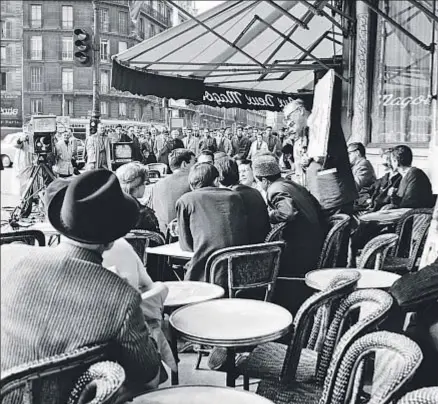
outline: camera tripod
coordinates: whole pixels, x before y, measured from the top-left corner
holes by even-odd
[[[12,212],[9,222],[12,227],[19,227],[18,221],[22,218],[25,218],[29,216],[31,212],[34,198],[38,196],[40,192],[46,188],[46,186],[56,178],[54,174],[47,164],[45,156],[39,156],[36,164],[32,168],[31,175],[29,179],[19,205]]]

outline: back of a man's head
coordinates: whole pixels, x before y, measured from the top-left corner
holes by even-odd
[[[392,151],[392,155],[393,157],[397,162],[399,166],[404,167],[410,167],[412,164],[413,159],[413,155],[412,151],[408,146],[404,145],[399,145],[395,147],[394,147]]]
[[[197,163],[191,168],[188,179],[190,187],[194,190],[196,189],[208,187],[215,186],[215,182],[219,175],[218,171],[213,164],[204,162],[205,163]]]
[[[198,157],[197,161],[201,163],[204,162],[214,164],[214,153],[211,151],[207,149],[203,149]]]
[[[351,151],[358,151],[361,157],[365,157],[366,153],[366,150],[364,145],[360,142],[353,142],[348,145],[348,150]]]
[[[188,165],[190,164],[193,157],[195,157],[194,153],[188,149],[178,148],[179,149],[175,149],[170,153],[169,158],[169,165],[171,170],[174,171],[180,169],[184,162]]]
[[[239,184],[239,173],[238,166],[234,159],[227,156],[221,158],[216,161],[215,166],[217,168],[219,175],[219,180],[220,184],[227,187]]]

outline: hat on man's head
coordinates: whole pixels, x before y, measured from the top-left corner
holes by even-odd
[[[281,171],[278,162],[274,156],[266,155],[261,155],[256,157],[252,163],[252,168],[254,176],[259,177],[266,177],[275,175],[280,174]]]
[[[67,185],[59,183],[53,185],[60,188],[52,195],[50,201],[47,196],[48,203],[48,218],[53,227],[66,237],[79,242],[90,244],[106,244],[124,236],[134,227],[137,222],[139,214],[139,204],[135,199],[122,191],[119,181],[115,174],[105,169],[100,169],[86,172],[76,177]]]

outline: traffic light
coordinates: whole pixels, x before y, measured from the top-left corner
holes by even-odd
[[[90,135],[93,134],[95,134],[97,131],[97,126],[99,122],[99,119],[95,118],[91,118],[90,121]]]
[[[92,38],[91,34],[84,29],[78,28],[74,30],[74,57],[76,65],[84,67],[90,67],[93,63],[93,55]]]

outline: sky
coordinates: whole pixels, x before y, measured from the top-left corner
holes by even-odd
[[[199,14],[209,9],[214,7],[223,2],[224,1],[219,1],[203,0],[199,0],[201,1],[196,1],[196,5]]]

